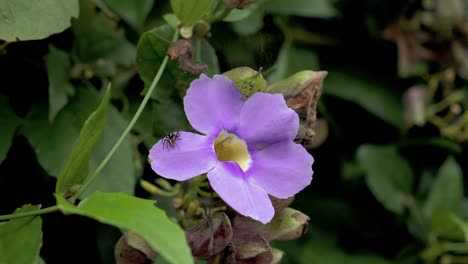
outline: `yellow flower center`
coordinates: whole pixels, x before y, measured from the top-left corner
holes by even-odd
[[[232,161],[237,163],[244,172],[250,167],[252,160],[247,148],[245,141],[239,138],[235,135],[227,132],[223,130],[217,137],[214,142],[214,146],[215,152],[219,161]]]

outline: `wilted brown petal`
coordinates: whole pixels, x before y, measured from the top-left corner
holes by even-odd
[[[233,233],[230,221],[226,214],[219,212],[214,214],[209,218],[204,220],[196,226],[185,231],[188,242],[194,256],[206,257],[220,253],[228,244],[232,239]],[[210,248],[210,241],[212,241],[212,248]]]
[[[191,41],[185,39],[181,39],[173,43],[169,46],[168,53],[172,60],[178,60],[180,69],[187,72],[197,75],[201,74],[208,66],[205,64],[198,64],[194,63],[192,59],[193,57],[194,49]]]

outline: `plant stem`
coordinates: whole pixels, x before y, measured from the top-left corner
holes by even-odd
[[[56,204],[55,206],[47,207],[47,208],[30,211],[26,212],[10,214],[6,215],[1,215],[0,217],[0,221],[10,220],[11,219],[29,216],[31,216],[49,213],[55,212],[59,210],[58,206]]]
[[[89,186],[99,174],[120,146],[130,132],[133,127],[140,116],[156,86],[158,83],[164,71],[169,59],[169,55],[166,55],[158,70],[158,71],[153,80],[148,91],[142,101],[137,111],[129,124],[111,150],[108,154],[91,175],[84,182],[82,186],[78,192],[73,195],[72,200],[74,200],[80,196]],[[176,41],[179,34],[178,30],[176,30],[173,37],[172,42]]]

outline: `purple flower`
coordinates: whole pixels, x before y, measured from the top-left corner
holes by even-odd
[[[265,223],[269,222],[274,216],[274,210],[268,194],[280,198],[287,198],[294,195],[310,184],[313,172],[312,170],[313,158],[302,146],[293,142],[299,128],[299,118],[296,112],[288,108],[282,95],[278,94],[256,93],[245,102],[241,93],[230,79],[221,75],[216,75],[211,79],[204,75],[192,82],[184,99],[185,112],[192,127],[204,135],[187,132],[177,132],[171,140],[163,138],[151,148],[149,156],[153,170],[163,177],[181,181],[206,173],[212,188],[227,204],[241,214]]]

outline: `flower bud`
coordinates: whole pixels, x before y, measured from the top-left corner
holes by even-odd
[[[272,221],[264,225],[259,222],[243,216],[236,216],[233,223],[236,230],[247,230],[257,233],[268,241],[277,240],[291,240],[299,237],[303,235],[307,229],[309,217],[301,212],[291,208],[286,208],[276,214]]]
[[[224,75],[233,81],[237,88],[241,91],[245,99],[257,92],[262,92],[266,89],[267,85],[266,81],[261,74],[261,72],[256,71],[248,67],[240,67],[233,69],[222,74]]]
[[[224,0],[224,2],[227,7],[233,9],[231,8],[243,9],[247,7],[251,4],[255,2],[255,0]]]
[[[407,125],[412,125],[423,126],[426,121],[426,88],[422,86],[413,86],[406,91],[403,95],[403,101],[405,118]]]
[[[185,231],[188,242],[194,256],[207,257],[217,254],[225,248],[232,239],[233,233],[230,220],[225,213],[215,213],[210,218],[203,220],[200,224]]]
[[[116,244],[114,250],[114,256],[117,264],[134,264],[147,263],[147,259],[156,259],[157,254],[141,236],[132,231],[129,231],[123,235]]]
[[[258,234],[244,230],[239,230],[235,229],[235,234],[233,238],[233,242],[235,249],[236,257],[236,263],[239,264],[247,263],[266,264],[271,264],[273,259],[272,251],[268,241]]]
[[[284,252],[278,249],[274,248],[272,248],[272,251],[273,259],[271,263],[272,264],[280,264],[281,262],[281,260],[284,254]]]

